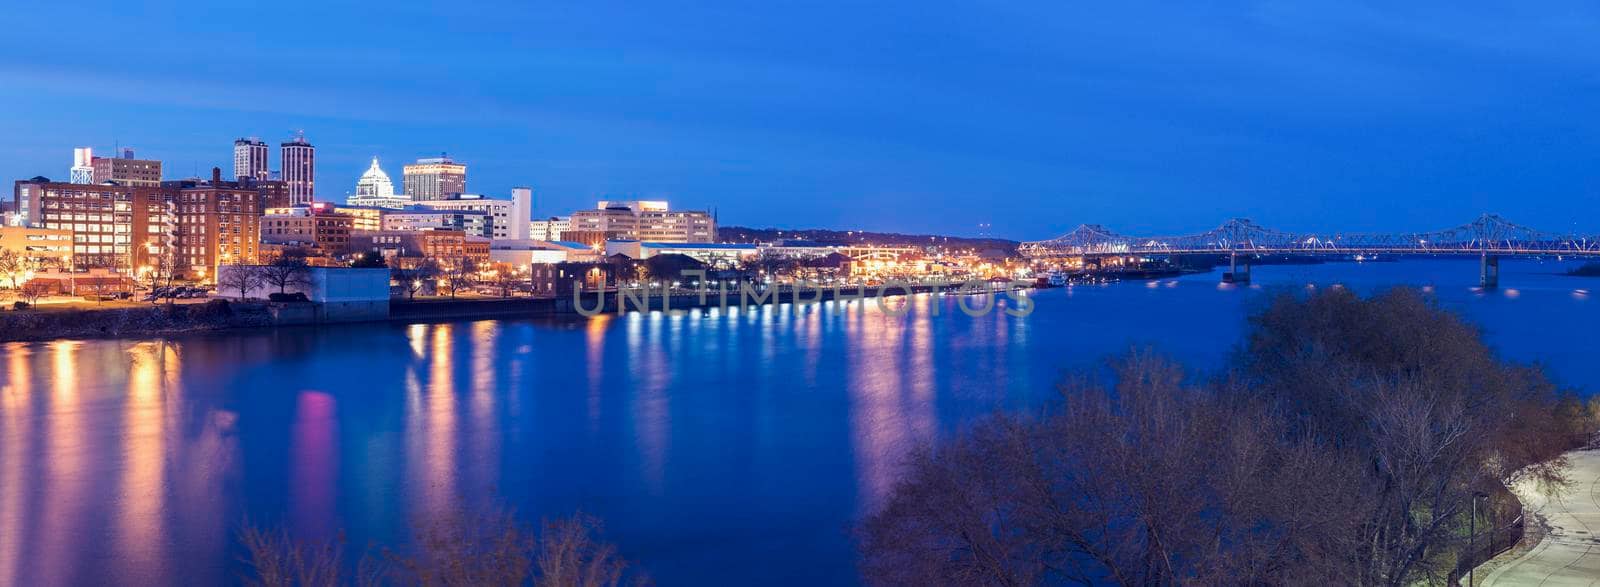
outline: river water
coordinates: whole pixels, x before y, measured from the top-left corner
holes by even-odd
[[[1220,286],[1216,274],[1035,292],[1032,316],[964,315],[951,299],[914,298],[905,316],[886,315],[873,301],[668,316],[647,314],[564,320],[505,320],[424,324],[379,324],[207,334],[160,340],[67,341],[0,346],[0,584],[206,584],[236,581],[241,568],[234,534],[244,519],[312,538],[343,537],[353,552],[370,543],[398,544],[435,512],[504,507],[529,520],[584,511],[604,519],[607,538],[662,585],[837,583],[856,582],[849,526],[891,490],[904,452],[996,410],[1020,410],[1048,401],[1064,370],[1097,368],[1109,356],[1148,344],[1202,369],[1220,366],[1244,328],[1245,314],[1274,289],[1350,287],[1364,292],[1398,282],[1428,287],[1442,305],[1468,315],[1506,358],[1544,363],[1558,382],[1585,390],[1599,389],[1600,280],[1559,275],[1571,263],[1506,261],[1499,291],[1476,291],[1476,261],[1407,262],[1258,267],[1252,287]]]

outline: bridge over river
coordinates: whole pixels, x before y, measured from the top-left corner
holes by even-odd
[[[1023,243],[1019,249],[1024,256],[1041,260],[1071,258],[1094,260],[1116,257],[1167,257],[1187,255],[1228,255],[1232,269],[1224,279],[1248,282],[1250,261],[1261,255],[1284,255],[1342,257],[1385,255],[1427,255],[1476,256],[1480,258],[1480,283],[1485,287],[1498,287],[1500,257],[1600,257],[1600,234],[1588,235],[1542,231],[1513,223],[1497,215],[1485,214],[1472,222],[1444,230],[1413,233],[1318,233],[1281,231],[1257,225],[1247,219],[1233,219],[1210,231],[1188,235],[1150,237],[1119,235],[1100,225],[1084,225],[1053,239]]]

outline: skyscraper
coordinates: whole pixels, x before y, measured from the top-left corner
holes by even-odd
[[[75,184],[90,184],[94,183],[93,153],[92,148],[86,147],[74,148],[74,162],[69,171],[69,182]]]
[[[413,200],[439,200],[465,193],[466,183],[466,166],[455,162],[446,155],[435,158],[423,158],[403,167],[403,185],[406,197]]]
[[[254,137],[237,139],[234,143],[234,176],[236,180],[247,178],[258,180],[269,180],[268,161],[268,147],[266,143]]]
[[[315,171],[314,160],[314,148],[305,138],[303,134],[299,134],[292,140],[281,144],[282,179],[287,185],[289,204],[294,205],[308,203],[314,199],[314,175]]]

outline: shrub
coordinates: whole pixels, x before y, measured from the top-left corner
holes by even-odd
[[[367,551],[355,565],[353,580],[345,580],[343,540],[312,544],[294,539],[286,530],[268,531],[246,523],[237,536],[247,551],[248,574],[240,578],[249,585],[330,585],[353,584],[447,585],[528,585],[562,587],[612,587],[631,579],[631,584],[649,583],[641,573],[631,573],[627,562],[617,556],[615,547],[599,540],[600,522],[584,513],[543,523],[537,531],[502,510],[474,515],[451,513],[417,528],[415,544],[400,550]]]
[[[309,298],[302,292],[284,293],[279,293],[275,292],[269,294],[268,299],[273,302],[298,303],[296,302],[309,302]]]
[[[12,304],[12,310],[28,310],[31,306],[28,302],[21,301],[17,301]]]

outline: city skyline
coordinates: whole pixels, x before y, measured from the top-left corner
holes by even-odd
[[[278,27],[292,10],[238,19],[176,39],[116,49],[148,66],[135,73],[108,67],[99,48],[65,47],[29,30],[1,40],[0,75],[8,79],[0,172],[11,178],[64,175],[62,156],[76,146],[130,144],[168,165],[171,176],[204,175],[211,166],[230,168],[226,144],[242,135],[280,142],[302,128],[317,147],[319,197],[342,199],[375,156],[398,163],[445,151],[473,165],[472,192],[498,194],[525,183],[540,192],[539,211],[571,209],[602,196],[666,199],[717,209],[740,224],[975,235],[985,223],[993,235],[1020,240],[1048,238],[1090,221],[1134,234],[1195,232],[1237,215],[1286,229],[1417,230],[1446,226],[1485,212],[1552,229],[1595,230],[1577,212],[1597,201],[1600,137],[1585,110],[1593,41],[1570,24],[1600,20],[1592,7],[1502,8],[1473,15],[1449,8],[1335,9],[1328,5],[1208,11],[1192,7],[943,7],[910,22],[885,13],[826,4],[739,12],[644,7],[581,13],[508,5],[397,8],[386,13],[335,5],[317,22]],[[179,3],[148,9],[94,3],[80,8],[28,7],[20,17],[33,21],[117,22],[127,27],[153,26],[196,7]],[[192,43],[223,42],[247,34],[256,44],[226,59],[260,73],[221,81],[200,76],[223,58],[189,51]],[[396,35],[417,20],[450,18],[486,26],[470,34],[446,30],[424,43]],[[407,66],[436,73],[402,81],[378,74]],[[375,35],[349,36],[356,23]]]

